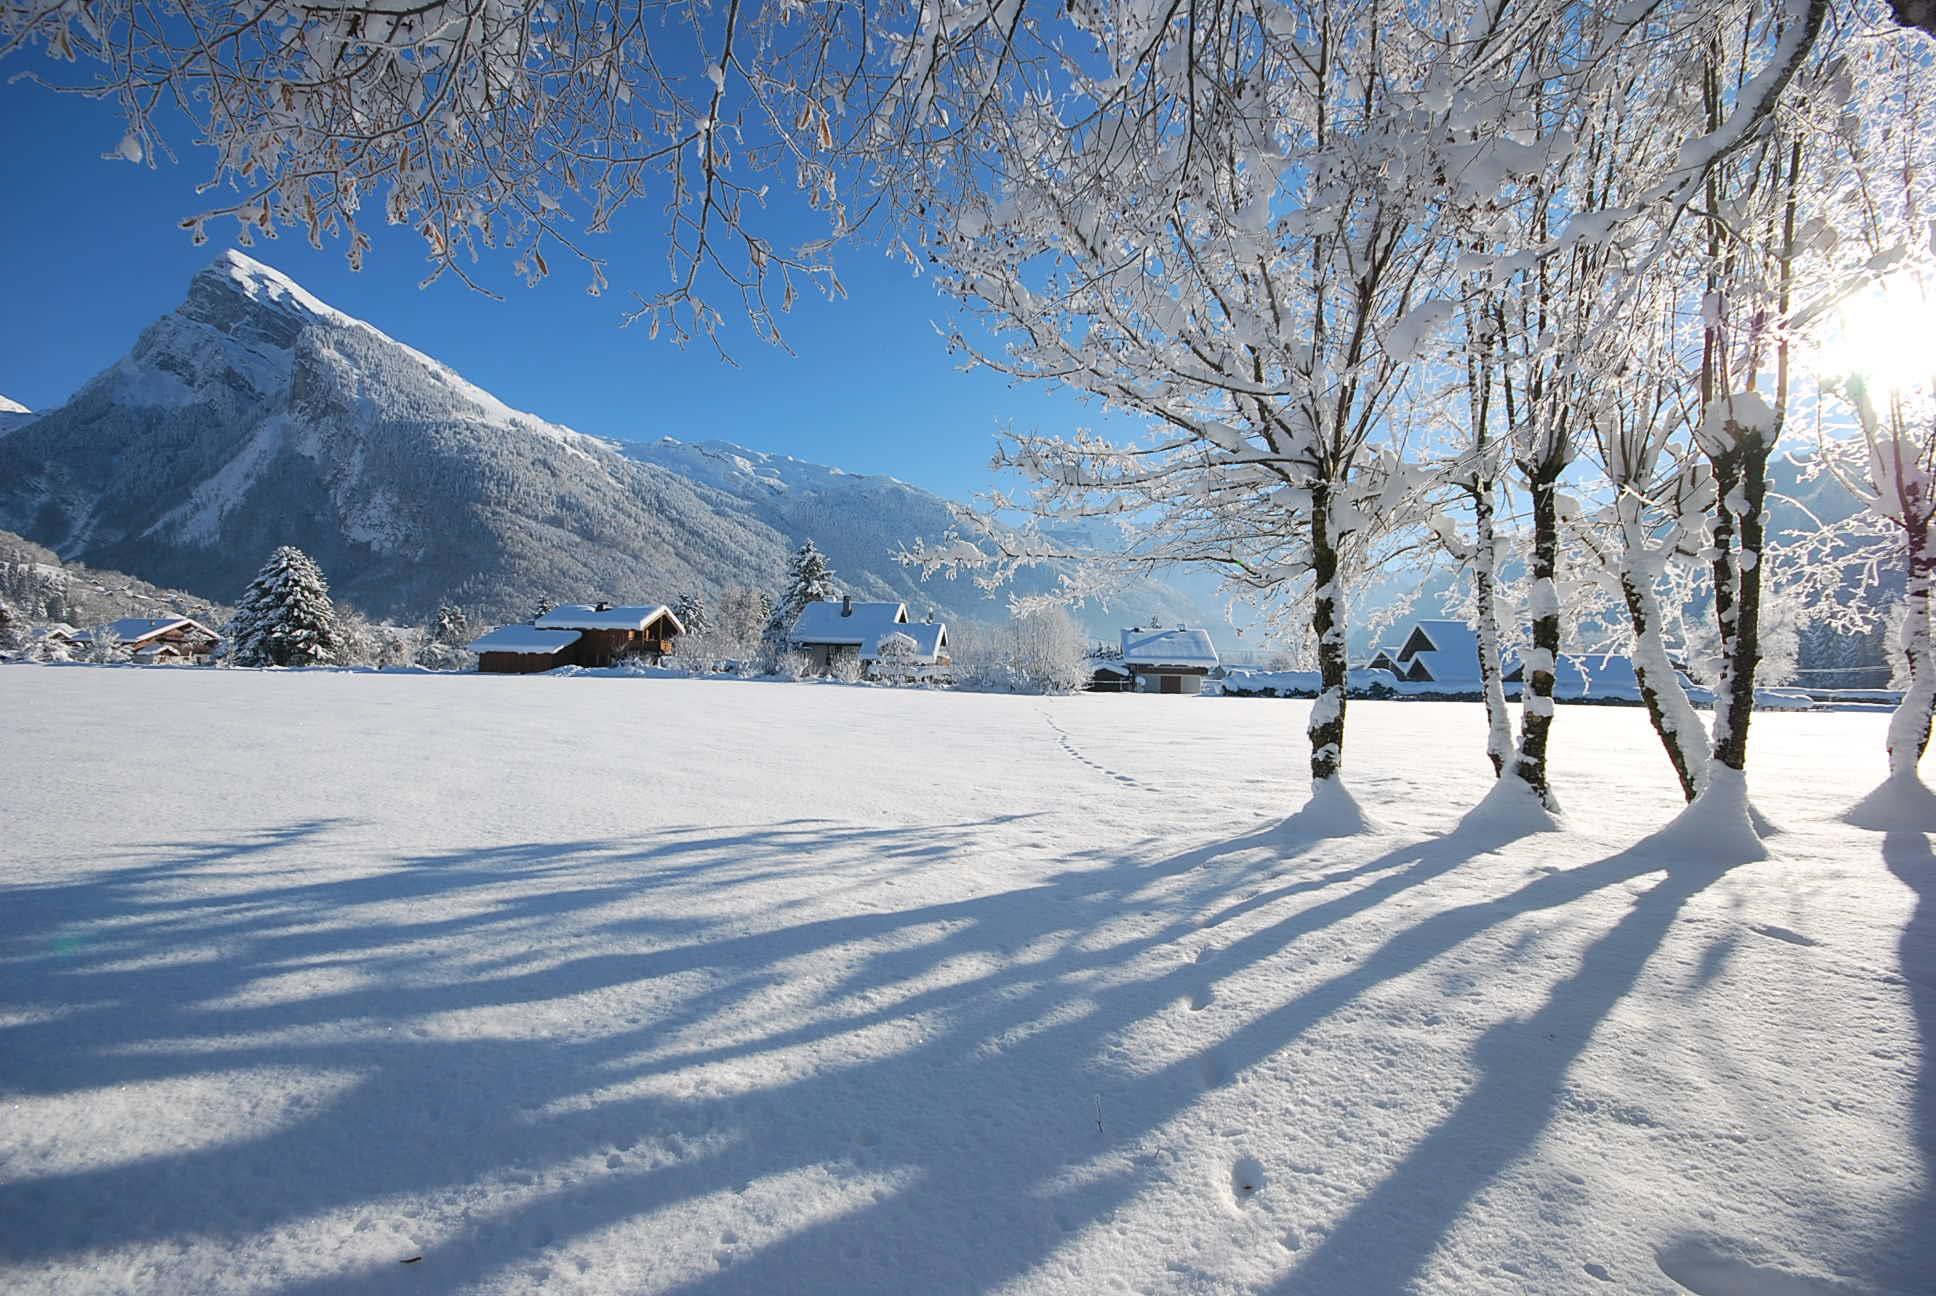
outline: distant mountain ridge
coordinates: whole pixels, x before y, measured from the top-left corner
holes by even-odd
[[[219,599],[233,598],[276,544],[296,543],[322,563],[335,593],[375,616],[419,621],[448,599],[487,619],[523,619],[539,598],[641,600],[741,584],[776,587],[790,549],[809,535],[830,555],[841,582],[858,597],[901,599],[950,619],[1000,617],[1008,593],[988,594],[967,581],[923,580],[892,558],[900,544],[944,532],[952,519],[944,499],[888,477],[858,475],[719,442],[608,442],[511,408],[440,363],[321,301],[275,270],[231,250],[193,278],[186,301],[146,329],[130,351],[57,409],[0,420],[0,523],[72,558]],[[1200,614],[1189,597],[1155,584],[1134,592],[1136,611],[1179,619]],[[1098,632],[1119,618],[1095,609],[1087,619]]]

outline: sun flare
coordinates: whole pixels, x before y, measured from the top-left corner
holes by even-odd
[[[1825,380],[1835,381],[1858,378],[1875,390],[1895,392],[1936,385],[1936,299],[1921,277],[1904,275],[1870,287],[1844,301],[1832,317],[1818,352],[1817,368]]]

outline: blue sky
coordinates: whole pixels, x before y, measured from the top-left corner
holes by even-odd
[[[997,374],[959,372],[931,327],[947,310],[930,285],[871,243],[849,249],[838,263],[850,296],[831,305],[808,293],[784,325],[794,356],[760,343],[736,320],[726,338],[737,370],[700,342],[683,351],[618,324],[631,287],[656,290],[667,273],[653,209],[641,205],[593,243],[609,260],[613,292],[590,298],[581,266],[564,256],[552,257],[553,277],[532,289],[514,279],[508,255],[480,266],[480,277],[506,298],[493,301],[448,279],[422,291],[422,241],[404,228],[372,226],[376,247],[361,273],[350,272],[336,243],[316,252],[297,231],[247,250],[331,303],[443,361],[510,404],[592,434],[625,439],[718,438],[861,472],[886,473],[960,499],[992,483],[987,464],[999,424],[1059,432],[1097,421],[1098,412],[1067,395],[1011,386]],[[207,176],[205,158],[174,139],[181,160],[154,168],[101,158],[122,136],[113,107],[0,80],[0,157],[7,197],[0,205],[0,243],[9,253],[7,308],[0,312],[0,392],[37,409],[54,406],[126,351],[146,324],[180,303],[190,277],[219,252],[232,228],[211,223],[208,244],[197,248],[177,223],[210,203],[193,190]]]

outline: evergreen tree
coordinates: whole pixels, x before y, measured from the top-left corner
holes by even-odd
[[[0,651],[12,651],[20,648],[22,643],[20,621],[4,599],[0,599]]]
[[[696,592],[689,591],[679,595],[672,612],[683,628],[686,635],[696,639],[705,635],[710,627],[710,620],[703,596]]]
[[[477,637],[462,609],[446,603],[440,605],[415,658],[417,664],[432,670],[453,671],[469,669],[475,663],[468,646]]]
[[[292,545],[277,548],[240,598],[229,628],[232,662],[244,666],[303,666],[337,664],[347,657],[324,576],[313,560]]]
[[[793,625],[808,603],[840,599],[840,592],[834,581],[834,573],[824,555],[809,537],[790,560],[787,589],[769,615],[765,637],[769,653],[776,658],[785,651]]]
[[[538,601],[533,619],[534,622],[554,610],[555,604],[547,598],[541,597]]]
[[[446,603],[439,606],[430,632],[433,643],[452,648],[465,648],[474,639],[467,618],[461,608]]]

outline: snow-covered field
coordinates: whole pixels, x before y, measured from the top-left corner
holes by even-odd
[[[1753,793],[1782,831],[1770,861],[1730,868],[1642,844],[1676,809],[1671,776],[1637,709],[1562,708],[1555,757],[1569,831],[1514,840],[1459,819],[1489,785],[1476,705],[1353,703],[1352,785],[1385,832],[1315,841],[1282,821],[1304,798],[1303,702],[1107,696],[1040,699],[706,681],[296,674],[0,667],[0,1290],[42,1292],[1480,1292],[1911,1293],[1936,1289],[1936,863],[1922,831],[1867,832],[1837,820],[1883,776],[1879,716],[1766,714],[1755,719]]]

